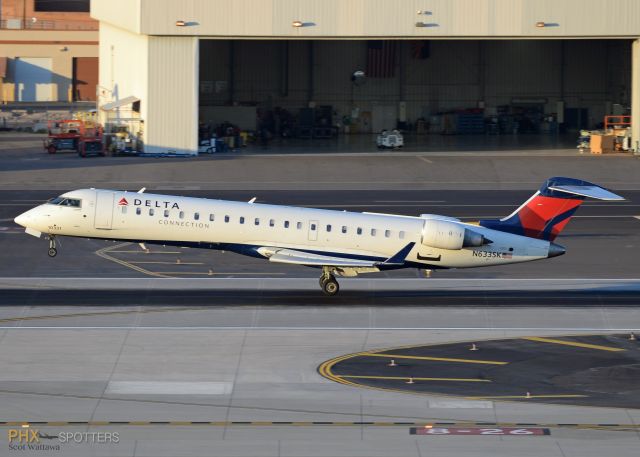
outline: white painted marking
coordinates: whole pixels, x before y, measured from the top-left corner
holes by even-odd
[[[175,186],[168,185],[164,186],[157,186],[156,189],[159,190],[199,190],[202,188],[199,186],[188,185],[182,186]]]
[[[523,332],[564,332],[568,331],[577,332],[603,332],[607,333],[622,332],[629,332],[640,333],[640,328],[609,328],[587,327],[462,327],[274,327],[268,326],[264,327],[256,326],[0,326],[0,330],[77,330],[109,330],[185,330],[192,331],[196,330],[241,331],[356,331],[459,331],[487,331],[502,332],[506,331]]]
[[[420,160],[429,164],[433,164],[434,163],[430,160],[422,156],[416,156],[416,158]]]
[[[575,215],[571,218],[587,218],[585,219],[594,218],[633,218],[636,216],[626,215],[581,215],[575,216]],[[490,215],[482,215],[480,216],[453,216],[462,219],[469,219],[473,220],[484,219],[498,219],[502,216]]]
[[[429,400],[428,402],[429,408],[456,409],[489,409],[493,408],[493,402],[489,401],[456,400]]]
[[[636,278],[528,278],[436,278],[428,280],[415,278],[376,278],[375,282],[395,282],[399,281],[414,282],[420,283],[445,281],[450,282],[485,282],[489,281],[496,282],[538,282],[542,281],[547,282],[551,281],[564,282],[604,282],[608,281],[629,282],[636,282],[640,281],[640,277]],[[131,277],[67,277],[0,277],[0,281],[39,281],[37,280],[56,282],[62,282],[82,280],[111,281],[120,282],[124,280],[138,283],[141,281],[153,281],[167,284],[173,281],[165,279],[155,279]],[[307,281],[318,278],[314,276],[305,278],[290,278],[286,281]],[[200,278],[191,278],[195,281],[225,282],[228,280],[212,280]],[[346,278],[342,280],[360,282],[367,281],[367,279],[360,279]],[[243,281],[252,278],[228,278]],[[185,284],[185,279],[175,280],[181,284]],[[264,281],[265,278],[258,278]]]
[[[233,382],[169,382],[147,381],[109,381],[105,394],[130,394],[169,395],[230,395],[233,389]]]
[[[634,218],[640,220],[640,216],[633,216]]]
[[[16,206],[18,207],[27,206],[31,206],[31,204],[27,203],[1,203],[0,206],[8,206],[12,207]]]
[[[444,200],[375,200],[374,203],[442,203],[447,202]]]

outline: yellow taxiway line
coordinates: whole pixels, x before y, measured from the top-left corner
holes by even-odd
[[[434,357],[424,356],[414,356],[391,354],[367,353],[362,353],[361,356],[374,357],[380,357],[396,359],[413,359],[417,360],[438,361],[446,362],[465,363],[478,364],[501,365],[506,365],[510,362],[498,361],[477,360],[469,359],[447,358]]]
[[[585,348],[590,349],[606,351],[613,352],[618,352],[625,351],[625,349],[599,345],[583,343],[573,341],[569,341],[549,338],[537,337],[524,337],[523,339],[531,341],[562,345]]]
[[[204,265],[204,263],[202,262],[182,262],[178,263],[174,261],[174,262],[152,261],[130,261],[127,263],[136,264],[153,264],[174,265]]]
[[[169,275],[203,275],[210,276],[231,275],[238,276],[242,275],[259,276],[273,276],[277,275],[279,276],[286,275],[286,273],[270,272],[257,273],[251,272],[215,272],[161,272],[162,274]]]
[[[133,250],[111,250],[108,252],[115,253],[121,253],[142,254],[175,254],[181,254],[184,252],[176,251],[153,251]]]

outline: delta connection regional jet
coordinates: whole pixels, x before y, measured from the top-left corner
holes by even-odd
[[[152,194],[92,189],[84,189],[68,192],[16,217],[14,222],[26,228],[26,233],[38,237],[45,234],[49,241],[49,257],[57,256],[56,237],[67,236],[230,251],[279,263],[321,268],[320,285],[326,295],[335,295],[339,289],[335,276],[349,276],[404,268],[431,269],[465,268],[517,263],[555,257],[565,253],[565,248],[553,242],[586,197],[602,200],[619,201],[623,198],[595,184],[571,178],[555,177],[547,180],[538,191],[510,215],[502,219],[481,220],[476,223],[466,223],[456,218],[427,214],[417,217],[375,213],[363,213],[260,204],[254,201],[240,202]]]

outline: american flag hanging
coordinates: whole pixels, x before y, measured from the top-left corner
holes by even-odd
[[[396,41],[384,40],[371,40],[367,42],[367,63],[366,74],[368,77],[379,78],[390,78],[394,77],[395,69],[397,43]]]
[[[412,40],[411,43],[411,54],[413,58],[418,59],[426,59],[430,57],[430,42],[427,40]]]

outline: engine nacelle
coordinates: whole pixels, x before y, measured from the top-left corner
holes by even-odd
[[[455,222],[437,219],[427,219],[423,226],[421,240],[422,245],[441,249],[454,250],[459,250],[466,247],[477,247],[492,243],[481,234],[473,231]]]

